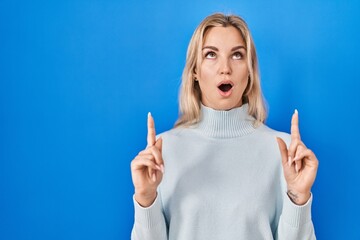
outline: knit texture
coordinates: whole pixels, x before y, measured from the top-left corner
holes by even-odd
[[[134,199],[135,219],[132,235],[132,240],[189,240],[196,239],[200,240],[247,239],[278,239],[282,240],[301,239],[315,239],[314,229],[311,219],[311,207],[312,197],[304,206],[298,206],[292,203],[286,194],[286,185],[283,174],[280,151],[275,137],[281,137],[288,145],[291,137],[287,134],[275,131],[264,125],[254,127],[254,118],[248,114],[248,105],[244,103],[242,107],[226,111],[219,111],[203,106],[201,108],[201,122],[189,128],[182,127],[173,129],[162,134],[163,142],[163,156],[165,168],[163,179],[158,189],[158,195],[154,203],[149,208],[142,208]]]

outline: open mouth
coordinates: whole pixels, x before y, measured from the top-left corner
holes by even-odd
[[[233,84],[227,83],[222,83],[224,84],[220,84],[218,87],[222,92],[226,92],[230,91],[233,86],[231,85]]]

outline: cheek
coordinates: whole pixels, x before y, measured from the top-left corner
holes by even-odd
[[[249,82],[248,76],[247,75],[243,75],[241,79],[240,85],[243,92],[245,90]]]
[[[208,73],[206,73],[202,75],[202,76],[199,80],[199,84],[200,90],[202,94],[202,97],[208,96],[213,94],[213,93],[215,89],[213,86],[215,85],[212,83],[214,78],[208,75]]]
[[[247,67],[242,67],[237,69],[236,74],[234,74],[234,78],[239,79],[237,80],[238,84],[238,90],[242,92],[242,94],[245,90],[248,84],[249,80],[249,75]]]
[[[241,66],[243,67],[239,67],[236,72],[236,78],[238,79],[243,83],[247,83],[249,76],[249,72],[247,67],[245,66]]]
[[[209,93],[210,89],[209,90],[210,86],[209,88],[210,85],[208,81],[203,79],[202,77],[202,80],[199,80],[199,84],[200,90],[203,95],[207,95]]]
[[[216,72],[214,64],[207,63],[203,63],[201,66],[200,73],[200,77],[205,80],[207,80],[205,81],[212,80],[208,78],[215,76],[213,75],[216,75]]]

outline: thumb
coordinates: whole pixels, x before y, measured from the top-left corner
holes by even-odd
[[[158,151],[162,152],[162,143],[163,141],[161,137],[156,141],[155,146],[160,150]]]
[[[282,158],[282,162],[283,166],[287,166],[286,165],[288,161],[288,152],[286,144],[281,138],[277,137],[278,147],[279,145],[280,153]]]

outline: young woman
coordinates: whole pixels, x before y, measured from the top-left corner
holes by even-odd
[[[298,114],[295,109],[291,122],[291,135],[270,129],[264,123],[266,113],[261,91],[255,47],[247,25],[240,17],[232,15],[214,14],[204,19],[194,32],[188,48],[186,64],[183,74],[180,96],[180,116],[174,128],[162,134],[156,139],[154,121],[151,115],[148,116],[148,130],[147,147],[137,155],[131,164],[132,179],[135,187],[134,201],[135,209],[135,219],[132,235],[133,240],[182,240],[237,239],[315,239],[313,224],[311,219],[312,187],[317,173],[318,161],[315,155],[301,141],[298,123]]]

